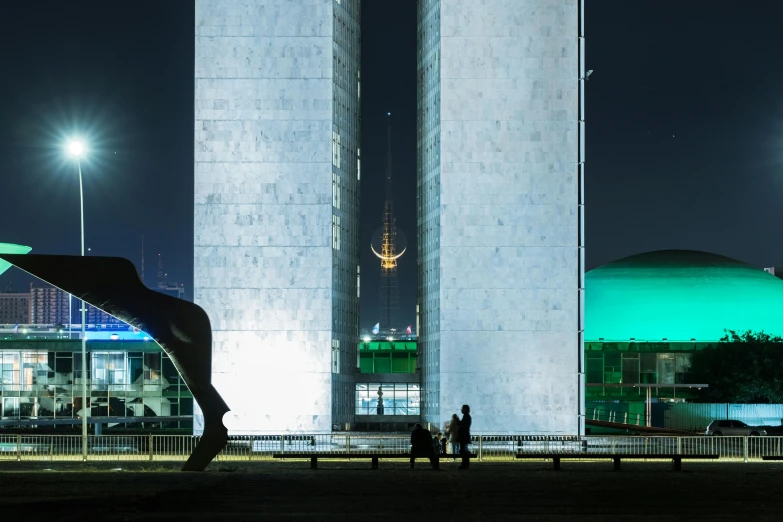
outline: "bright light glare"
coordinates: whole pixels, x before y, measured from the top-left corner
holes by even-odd
[[[366,335],[363,339],[364,342],[366,343],[371,341],[371,337],[367,336]]]
[[[67,146],[68,153],[71,157],[78,158],[82,157],[85,154],[86,148],[84,144],[81,140],[76,139],[70,141]]]

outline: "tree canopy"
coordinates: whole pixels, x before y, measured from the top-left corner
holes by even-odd
[[[709,387],[698,391],[693,399],[697,402],[750,403],[783,403],[783,338],[760,332],[747,331],[743,333],[727,330],[724,337],[716,344],[695,353],[688,377],[689,382],[709,384]]]

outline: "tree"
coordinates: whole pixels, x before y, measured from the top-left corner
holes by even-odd
[[[720,342],[695,353],[688,377],[688,382],[709,384],[709,387],[698,391],[695,397],[695,402],[756,403],[783,403],[783,338],[760,332],[755,333],[751,331],[740,333],[731,330],[727,330]]]

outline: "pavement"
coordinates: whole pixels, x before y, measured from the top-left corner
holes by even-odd
[[[783,463],[683,463],[683,472],[676,473],[668,462],[623,462],[623,471],[613,472],[611,461],[563,462],[561,471],[553,471],[549,462],[472,462],[470,471],[457,470],[458,463],[442,462],[440,471],[433,471],[424,459],[412,471],[401,461],[382,461],[377,471],[364,461],[319,462],[319,470],[310,470],[308,461],[275,461],[213,464],[205,473],[185,473],[174,471],[182,464],[138,463],[0,462],[0,514],[3,520],[122,521],[235,521],[247,520],[370,521],[375,522],[426,519],[441,521],[503,521],[534,520],[555,521],[740,520],[780,520],[783,514]]]

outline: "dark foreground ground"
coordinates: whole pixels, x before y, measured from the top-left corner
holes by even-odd
[[[514,520],[590,521],[681,520],[783,520],[783,463],[683,463],[683,472],[673,473],[668,463],[624,463],[622,472],[613,472],[611,462],[564,462],[562,471],[551,471],[549,463],[474,463],[469,471],[460,471],[449,461],[436,473],[422,462],[410,471],[403,462],[382,462],[380,470],[371,470],[366,462],[319,463],[322,469],[310,470],[305,462],[265,462],[245,464],[216,464],[204,473],[180,473],[167,466],[122,464],[122,471],[109,471],[118,464],[82,466],[55,462],[0,462],[0,520],[146,521],[169,520],[223,521],[256,520],[400,521],[423,520],[499,521]]]

